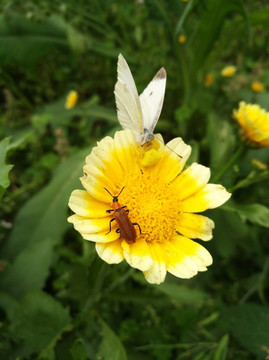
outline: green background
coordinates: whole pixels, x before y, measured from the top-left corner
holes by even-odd
[[[269,29],[269,6],[267,1],[211,0],[171,0],[125,1],[121,0],[19,1],[2,0],[0,7],[0,199],[0,359],[84,360],[88,359],[121,360],[178,360],[240,360],[265,359],[269,354],[269,310],[268,306],[269,236],[268,148],[252,149],[241,144],[238,125],[231,117],[240,100],[258,104],[269,111],[269,69],[268,65]],[[192,148],[191,162],[196,161],[211,168],[213,182],[220,183],[233,193],[232,199],[219,209],[206,212],[215,222],[213,241],[205,244],[215,261],[208,271],[186,281],[169,275],[163,285],[149,285],[139,271],[132,269],[124,262],[118,265],[108,265],[97,257],[93,244],[83,240],[66,220],[71,213],[67,205],[71,191],[82,186],[79,182],[85,158],[97,141],[119,129],[113,92],[116,79],[117,56],[120,52],[125,57],[134,76],[140,94],[162,65],[168,74],[164,107],[155,132],[161,132],[166,142],[180,135]],[[64,106],[69,90],[76,90],[80,96],[77,105],[68,111]],[[220,71],[227,65],[235,65],[238,71],[230,78],[221,77]],[[266,88],[262,93],[252,93],[251,82],[260,80]],[[209,72],[215,79],[211,86],[205,86],[204,79]],[[186,42],[180,45],[178,37],[186,34]],[[253,158],[263,162],[262,166],[253,165]]]

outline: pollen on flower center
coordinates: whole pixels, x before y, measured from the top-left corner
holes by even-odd
[[[176,225],[180,218],[180,202],[173,188],[173,184],[168,184],[147,174],[142,173],[131,173],[125,177],[125,188],[120,200],[122,205],[126,205],[129,210],[129,216],[132,222],[140,224],[142,235],[146,241],[151,241],[162,242],[174,236],[176,231]]]

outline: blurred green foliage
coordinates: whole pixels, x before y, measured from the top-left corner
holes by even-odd
[[[36,1],[2,0],[0,7],[0,84],[1,88],[0,141],[0,221],[1,258],[0,263],[0,359],[80,360],[93,359],[115,360],[134,359],[249,360],[269,357],[268,298],[269,244],[268,240],[269,212],[268,169],[269,149],[241,149],[237,123],[231,119],[232,111],[241,100],[258,103],[269,110],[269,92],[253,93],[250,86],[253,80],[259,80],[269,89],[268,51],[269,37],[269,7],[265,1],[221,0],[164,0],[127,1],[119,0]],[[156,128],[167,140],[180,135],[193,149],[192,159],[212,168],[212,178],[234,191],[232,200],[220,209],[207,212],[215,222],[214,239],[207,246],[214,258],[214,265],[191,280],[182,280],[168,276],[165,283],[157,286],[147,284],[142,275],[128,267],[126,263],[115,266],[106,265],[96,255],[93,244],[81,239],[66,221],[69,212],[67,205],[71,190],[78,188],[84,159],[96,142],[106,135],[113,135],[120,127],[117,120],[113,92],[116,76],[117,56],[121,51],[132,69],[139,92],[143,89],[161,66],[165,66],[168,76],[167,89],[161,118]],[[69,110],[64,108],[66,96],[71,88],[79,93],[78,105]],[[237,73],[231,78],[220,77],[220,70],[228,64],[237,66]],[[264,169],[253,166],[253,158],[264,162]],[[204,82],[209,72],[215,81],[207,87]],[[182,34],[186,35],[186,43],[180,44],[177,37]]]

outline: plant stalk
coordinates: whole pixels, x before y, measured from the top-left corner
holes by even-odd
[[[241,144],[237,150],[230,159],[225,166],[221,168],[219,172],[213,177],[212,182],[214,183],[224,176],[224,174],[235,164],[238,159],[243,153],[245,151],[245,147],[244,143],[241,143]]]

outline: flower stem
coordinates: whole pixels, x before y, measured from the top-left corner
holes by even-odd
[[[226,164],[225,166],[221,168],[219,172],[213,177],[212,181],[213,183],[217,181],[232,167],[240,156],[241,156],[245,149],[245,147],[244,143],[241,143],[241,144],[237,150]]]

